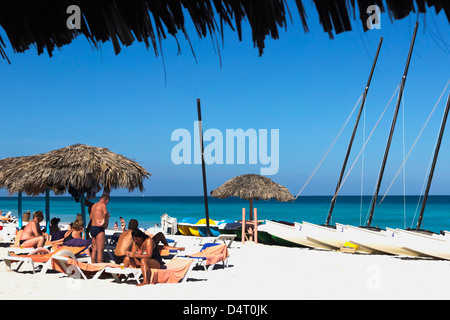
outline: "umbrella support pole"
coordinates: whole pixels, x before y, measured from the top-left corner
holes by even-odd
[[[19,229],[21,229],[23,225],[22,211],[22,194],[21,190],[18,194],[18,225]]]
[[[246,222],[245,217],[245,208],[242,208],[242,233],[241,240],[242,238],[242,243],[245,243],[246,239],[248,241],[252,241],[256,243],[258,243],[257,223],[258,223],[257,216],[257,209],[255,208],[252,210],[254,211],[253,220],[249,220],[249,226],[253,225],[253,228],[249,228]]]
[[[83,221],[82,220],[83,230],[83,239],[87,240],[86,227],[86,218],[85,201],[85,196],[84,191],[81,196],[80,202],[81,208],[81,213]]]
[[[50,235],[50,190],[48,189],[46,189],[45,194],[45,210],[46,228],[46,233]]]

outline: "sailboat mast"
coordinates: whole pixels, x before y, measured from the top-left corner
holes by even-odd
[[[388,155],[395,127],[399,109],[400,104],[405,84],[410,62],[415,40],[418,27],[418,22],[416,22],[414,31],[412,39],[404,72],[401,82],[401,84],[397,101],[393,119],[392,122],[390,132],[385,151],[382,164],[378,178],[376,189],[375,193],[373,197],[369,216],[367,224],[367,227],[371,227],[374,211],[381,183],[383,176]]]
[[[336,197],[341,185],[342,180],[348,160],[356,133],[362,112],[368,92],[372,77],[376,64],[382,43],[384,39],[381,37],[373,63],[367,83],[364,92],[359,111],[353,130],[351,138],[348,147],[347,151],[341,170],[339,178],[333,198],[331,202],[329,211],[326,220],[325,225],[329,225],[334,207],[336,201]]]
[[[206,173],[204,155],[203,134],[202,123],[201,110],[200,99],[197,99],[197,106],[198,116],[199,128],[200,144],[201,148],[202,166],[203,187],[204,195],[205,214],[206,222],[206,232],[207,236],[211,236],[210,226],[209,219],[209,210],[208,205],[207,190]]]
[[[439,135],[435,150],[433,161],[429,174],[426,188],[424,196],[421,207],[420,214],[418,220],[416,229],[418,230],[420,229],[426,204],[431,183],[433,176],[436,163],[440,148],[442,138],[446,123],[450,106],[450,92],[448,97],[446,106],[442,121]]]

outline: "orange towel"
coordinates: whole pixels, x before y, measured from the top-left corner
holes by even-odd
[[[229,253],[226,244],[221,244],[215,246],[209,247],[200,252],[190,255],[188,256],[193,257],[197,257],[206,258],[206,265],[211,265],[219,262],[224,261],[229,257]]]
[[[78,247],[60,246],[59,248],[55,248],[53,252],[41,254],[37,254],[19,255],[13,253],[9,254],[12,256],[23,257],[32,258],[33,262],[40,263],[44,263],[48,261],[52,256],[54,254],[63,250],[67,250],[71,251],[74,255],[78,254],[83,251],[84,251],[86,247]],[[46,249],[42,248],[44,253]]]
[[[151,269],[151,278],[150,282],[153,284],[160,283],[178,283],[184,276],[188,270],[193,260],[189,259],[179,258],[175,258],[166,264],[160,269]]]
[[[120,267],[120,265],[113,263],[86,263],[82,262],[69,258],[68,260],[68,264],[76,266],[80,268],[87,276],[91,273],[95,274],[97,272],[105,268],[106,267]],[[52,269],[64,273],[63,269],[61,266],[59,261],[55,260],[52,259]]]

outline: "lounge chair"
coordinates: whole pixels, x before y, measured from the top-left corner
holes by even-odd
[[[82,278],[86,280],[91,279],[93,280],[98,279],[107,267],[114,268],[119,268],[120,265],[113,263],[89,263],[83,262],[77,259],[74,254],[70,254],[66,256],[58,255],[60,256],[52,256],[52,260],[51,264],[53,269],[66,274],[70,277],[76,278],[77,279]]]
[[[17,218],[13,216],[11,211],[7,212],[9,213],[2,213],[0,216],[0,221],[4,223],[17,223]]]
[[[229,258],[228,248],[226,244],[211,243],[205,243],[201,249],[200,252],[184,256],[186,258],[192,258],[196,260],[198,265],[203,266],[205,270],[210,270],[214,269],[215,265],[222,262],[224,268],[228,266],[228,256]]]
[[[15,238],[16,238],[17,230],[16,226],[12,225],[4,224],[0,223],[0,239],[1,239],[6,242],[14,242]]]
[[[231,248],[230,247],[234,240],[237,236],[236,234],[222,234],[215,238],[213,242],[214,243],[215,243],[219,241],[223,241],[226,245],[227,243],[227,248]],[[227,242],[228,240],[228,244]]]
[[[41,273],[46,273],[51,266],[51,260],[52,256],[57,255],[67,255],[70,253],[77,255],[81,254],[87,247],[82,247],[58,246],[53,252],[45,248],[38,248],[28,254],[24,255],[18,255],[14,253],[10,253],[8,256],[2,257],[9,270],[12,270],[11,263],[18,263],[18,266],[15,271],[19,271],[20,267],[25,263],[27,263],[31,265],[33,273],[35,273],[35,264],[38,266],[42,266]],[[87,258],[90,260],[90,257]]]
[[[227,244],[227,248],[231,248],[230,247],[234,240],[237,236],[236,234],[222,234],[216,237],[202,238],[200,238],[199,245],[204,245],[203,240],[212,241],[212,243],[216,243],[222,241],[223,241],[223,243]]]
[[[137,282],[137,284],[140,284],[140,277],[142,276],[142,272],[140,268],[125,267],[121,266],[120,268],[112,267],[106,267],[104,270],[105,273],[108,273],[112,275],[116,282],[122,282],[120,276],[125,276],[125,283],[129,279],[131,278]]]
[[[163,265],[161,269],[151,269],[151,277],[150,284],[163,283],[172,283],[185,282],[188,278],[191,271],[195,265],[194,260],[190,259],[176,258]]]
[[[162,283],[172,283],[185,282],[188,278],[191,271],[194,266],[193,259],[186,259],[176,258],[163,265],[161,269],[151,269],[150,282],[151,284]],[[126,267],[128,268],[115,268],[108,267],[103,271],[111,274],[117,282],[121,282],[119,275],[126,275],[128,280],[131,276],[139,285],[140,283],[140,277],[143,275],[141,269]]]
[[[104,250],[109,257],[110,259],[110,261],[114,261],[114,253],[117,243],[118,239],[120,236],[122,232],[116,232],[112,235],[107,235],[106,237],[106,241]]]

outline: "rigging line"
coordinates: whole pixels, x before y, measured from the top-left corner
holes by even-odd
[[[372,195],[370,199],[369,206],[368,206],[364,222],[364,224],[367,224],[369,219],[371,207],[370,208],[370,203],[372,203],[374,199],[375,195],[375,193],[377,185],[376,180],[373,187]]]
[[[360,210],[360,226],[361,224],[362,218],[362,214],[363,196],[363,191],[364,171],[364,154],[365,156],[364,150],[362,154],[361,165],[361,191]],[[363,119],[362,142],[364,146],[365,139],[366,123],[366,117],[367,101],[366,103],[366,108],[364,108]]]
[[[349,175],[355,165],[361,154],[365,148],[365,147],[371,138],[376,128],[377,127],[388,108],[398,90],[400,86],[400,84],[399,84],[393,94],[391,98],[386,106],[377,122],[371,132],[368,138],[364,144],[363,147],[357,156],[342,182],[340,186],[332,200],[337,197],[338,192],[339,192]]]
[[[321,160],[307,181],[294,199],[293,202],[296,200],[308,184],[327,156],[343,131],[348,123],[357,107],[363,96],[363,94],[362,93],[344,124],[340,131],[330,146],[326,153]]]
[[[426,186],[428,173],[430,170],[432,163],[433,158],[433,154],[431,154],[426,172],[427,174],[425,175],[422,187],[417,203],[413,218],[411,223],[411,227],[409,228],[413,228],[414,222],[421,202],[423,193]],[[433,148],[435,148],[437,143],[437,138],[436,140]]]
[[[399,173],[402,169],[418,141],[429,121],[434,112],[438,105],[442,97],[450,83],[450,79],[446,85],[439,98],[432,110],[426,121],[413,144],[413,145],[409,151],[401,166],[397,172],[387,190],[384,195],[379,204],[383,201],[393,184],[397,177]]]
[[[420,194],[416,207],[413,218],[411,224],[411,228],[413,228],[414,221],[418,211],[420,203],[421,202],[425,187],[426,187],[427,179],[429,175],[431,169],[433,158],[433,154],[431,154],[427,169],[426,171],[427,173],[424,178],[424,180]],[[439,139],[439,133],[434,144],[434,148],[435,150]],[[445,110],[444,113],[445,115]]]

